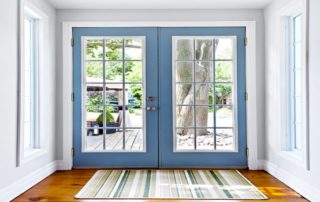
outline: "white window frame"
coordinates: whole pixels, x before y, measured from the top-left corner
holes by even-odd
[[[31,4],[30,2],[22,0],[19,9],[19,58],[18,81],[18,116],[17,120],[18,124],[17,133],[17,166],[21,166],[48,153],[47,143],[41,131],[44,131],[42,121],[46,116],[42,109],[42,104],[41,100],[42,90],[41,85],[43,82],[41,68],[46,67],[48,63],[47,51],[45,47],[44,40],[48,35],[48,16]],[[24,147],[24,134],[23,130],[24,120],[24,86],[23,78],[25,62],[24,53],[25,55],[24,38],[25,33],[24,28],[24,21],[25,17],[32,19],[34,24],[33,37],[34,39],[33,64],[35,71],[34,75],[35,77],[33,83],[34,83],[33,90],[35,92],[34,99],[34,109],[32,110],[34,115],[34,131],[35,143],[29,151],[26,151]]]
[[[300,166],[306,169],[309,169],[309,145],[308,122],[308,108],[307,104],[308,100],[308,93],[307,74],[308,70],[307,59],[307,32],[306,7],[302,0],[294,0],[287,5],[280,11],[279,15],[281,19],[281,58],[281,68],[280,72],[282,80],[281,83],[281,88],[282,124],[284,127],[282,128],[281,149],[279,155]],[[293,36],[294,38],[293,21],[294,17],[299,16],[300,14],[302,18],[302,57],[302,87],[301,85],[302,92],[301,96],[302,100],[302,141],[302,148],[298,150],[294,148],[293,142],[292,123],[292,104],[290,100],[292,95],[292,85],[291,76],[293,61]]]
[[[82,142],[81,147],[81,152],[84,153],[146,153],[147,132],[146,113],[145,107],[146,101],[146,36],[82,36],[81,39],[81,81],[82,103],[82,107],[81,134],[82,134],[81,141]],[[121,38],[123,41],[127,38],[134,38],[142,40],[142,56],[141,60],[142,66],[142,80],[141,82],[143,95],[142,98],[143,102],[141,107],[143,119],[141,130],[144,132],[142,136],[143,140],[143,145],[142,143],[143,149],[141,150],[128,150],[124,149],[118,150],[109,150],[105,149],[99,150],[87,150],[86,146],[87,142],[87,137],[86,116],[86,92],[87,94],[86,88],[87,84],[86,79],[86,49],[86,40],[102,40],[109,39],[112,38]],[[127,85],[124,80],[121,82],[114,82],[116,83],[120,83],[123,85]],[[105,134],[104,132],[102,141],[105,141]],[[122,62],[125,62],[124,56],[123,54]],[[104,63],[108,60],[103,60],[99,60]],[[124,126],[124,130],[129,127]],[[123,141],[125,137],[125,134],[123,134]],[[132,128],[137,130],[138,128]],[[105,65],[102,67],[105,68]],[[103,82],[100,83],[103,84]]]
[[[235,153],[239,152],[238,149],[238,123],[237,119],[238,115],[237,104],[238,106],[237,97],[237,40],[237,36],[216,36],[172,36],[172,68],[172,84],[172,106],[174,110],[172,114],[173,116],[173,145],[173,152],[181,153],[186,152],[192,152],[199,153],[204,152],[211,153],[209,152],[216,153]],[[176,40],[181,39],[187,39],[194,40],[199,39],[231,39],[233,48],[232,57],[231,59],[232,63],[232,101],[233,99],[232,108],[233,127],[229,128],[233,130],[233,149],[229,150],[210,149],[177,149],[177,137],[176,132],[177,128],[176,123],[176,112],[175,110],[177,106],[176,103],[176,68],[175,70],[176,57],[175,53],[176,47]],[[213,127],[206,127],[209,128],[220,128],[213,125]],[[195,107],[196,105],[194,102],[193,106]],[[194,144],[196,145],[196,140]],[[192,127],[195,128],[197,127]]]

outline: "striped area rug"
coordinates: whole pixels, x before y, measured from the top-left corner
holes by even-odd
[[[237,170],[98,170],[94,175],[75,197],[79,199],[268,199],[253,185]]]

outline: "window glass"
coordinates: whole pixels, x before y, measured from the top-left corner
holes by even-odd
[[[175,151],[187,151],[191,150],[195,151],[234,150],[235,148],[234,118],[233,91],[234,51],[234,39],[230,37],[220,37],[209,36],[205,37],[177,37],[173,43],[175,46],[173,66],[174,66],[174,72],[175,111],[174,115],[175,125]]]
[[[144,132],[145,123],[144,110],[144,79],[143,77],[145,52],[144,48],[145,38],[140,36],[134,37],[123,37],[107,36],[105,37],[92,37],[84,39],[86,53],[83,58],[85,71],[84,82],[86,85],[86,93],[82,95],[86,97],[84,104],[88,107],[83,109],[84,121],[85,150],[93,152],[98,151],[106,151],[110,152],[121,151],[130,151],[135,152],[144,150],[145,135]]]
[[[23,43],[24,51],[24,58],[23,67],[21,70],[21,79],[22,93],[21,97],[22,101],[21,110],[23,114],[21,117],[22,128],[24,147],[24,154],[27,155],[31,151],[39,147],[38,143],[39,141],[37,130],[37,92],[37,57],[38,59],[37,50],[37,26],[37,20],[29,16],[25,16],[24,21],[24,45]]]
[[[302,126],[302,116],[303,112],[302,99],[302,84],[303,79],[302,68],[302,18],[301,14],[291,18],[292,29],[292,33],[290,33],[292,39],[291,44],[292,61],[290,69],[290,89],[291,104],[290,102],[291,115],[290,122],[292,143],[290,147],[291,150],[302,150],[302,133],[303,135]]]

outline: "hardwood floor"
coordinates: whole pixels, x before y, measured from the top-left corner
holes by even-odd
[[[78,201],[85,202],[92,201],[96,202],[103,201],[126,201],[124,200],[77,200],[73,198],[77,193],[86,183],[92,176],[97,170],[89,169],[86,170],[59,171],[53,174],[18,197],[13,201],[17,202],[32,201],[32,202],[37,201],[64,202],[71,202]],[[302,197],[297,193],[275,178],[267,173],[263,171],[256,171],[240,170],[240,172],[252,182],[256,186],[269,198],[267,201],[274,202],[304,202],[309,201]],[[131,202],[143,201],[144,202],[161,202],[165,200],[125,200]],[[230,202],[242,202],[257,201],[259,200],[230,200]],[[191,200],[175,200],[181,202],[190,202]],[[212,201],[220,201],[218,200],[205,200],[209,202]],[[203,200],[193,200],[191,201],[203,201]],[[224,202],[227,200],[222,200]]]

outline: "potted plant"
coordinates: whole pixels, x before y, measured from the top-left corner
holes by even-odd
[[[115,133],[116,131],[117,124],[114,119],[113,114],[112,116],[113,108],[111,107],[107,107],[106,110],[106,128],[107,126],[106,134],[108,134]],[[99,123],[99,127],[103,127],[103,113],[102,113],[97,117],[96,122],[98,125]],[[99,134],[103,134],[103,130],[101,129],[99,129]],[[111,127],[113,128],[110,128]]]

